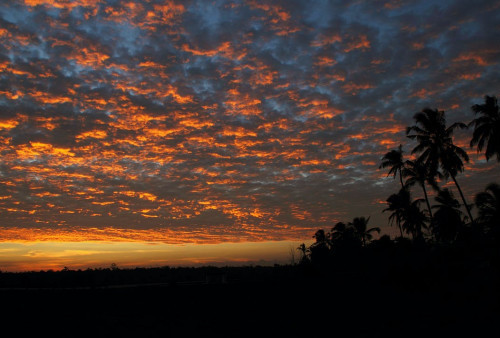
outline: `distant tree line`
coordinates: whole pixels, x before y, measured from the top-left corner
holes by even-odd
[[[128,287],[148,287],[192,285],[218,284],[248,282],[279,281],[290,280],[296,273],[296,266],[288,265],[260,266],[239,266],[231,267],[227,266],[221,267],[210,266],[190,267],[171,267],[167,266],[143,268],[139,267],[133,268],[119,268],[115,263],[108,268],[82,269],[73,270],[66,267],[58,271],[50,270],[15,272],[0,272],[0,289],[8,288],[106,288],[115,286]]]

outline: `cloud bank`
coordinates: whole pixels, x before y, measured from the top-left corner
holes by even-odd
[[[171,243],[188,242],[252,241],[309,238],[315,229],[360,216],[372,216],[371,225],[387,226],[384,200],[399,187],[377,167],[383,154],[403,143],[408,153],[412,148],[404,133],[414,113],[427,106],[446,110],[449,122],[472,120],[471,104],[481,103],[483,96],[500,94],[500,26],[500,1],[491,1],[337,1],[99,1],[27,0],[3,2],[0,6],[0,230],[4,239],[58,239],[159,240]],[[499,177],[494,167],[480,156],[473,156],[461,179],[469,197]],[[474,154],[468,146],[470,132],[457,133],[456,142]]]

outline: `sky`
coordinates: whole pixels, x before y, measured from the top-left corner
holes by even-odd
[[[187,264],[218,262],[275,262],[290,258],[289,247],[309,240],[318,228],[330,229],[337,221],[347,222],[358,216],[370,217],[370,226],[378,226],[389,235],[397,230],[387,225],[386,198],[398,190],[398,182],[378,168],[383,155],[401,144],[408,157],[413,145],[404,133],[414,114],[426,107],[446,110],[448,123],[472,121],[471,105],[483,102],[484,95],[500,94],[500,1],[419,1],[415,0],[329,1],[175,1],[7,0],[0,3],[0,270],[107,264],[114,260],[126,265]],[[471,130],[456,132],[455,143],[468,151],[471,160],[458,178],[468,199],[498,178],[498,165],[469,147]],[[116,250],[124,254],[105,256]]]

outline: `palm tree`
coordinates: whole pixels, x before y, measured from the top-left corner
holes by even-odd
[[[313,237],[315,239],[317,244],[324,244],[326,241],[326,235],[324,230],[323,229],[318,229]]]
[[[433,215],[432,210],[430,205],[426,188],[426,183],[436,190],[438,190],[438,186],[435,178],[436,176],[440,177],[441,175],[438,171],[434,173],[430,172],[428,167],[424,165],[425,164],[418,160],[416,161],[405,161],[405,167],[403,170],[403,174],[407,179],[405,185],[406,187],[410,187],[416,184],[420,185],[423,191],[426,203],[430,218],[432,219]]]
[[[379,167],[379,169],[390,167],[387,177],[392,174],[395,179],[399,172],[399,176],[402,189],[403,187],[402,171],[404,166],[403,156],[402,145],[400,144],[397,150],[392,150],[384,155],[382,158],[382,161]]]
[[[432,207],[436,210],[435,215],[432,221],[432,230],[435,235],[437,240],[450,242],[453,241],[464,224],[463,219],[463,214],[460,210],[460,202],[454,198],[453,194],[449,189],[445,188],[439,192],[435,199],[438,204]]]
[[[371,240],[373,236],[370,234],[375,231],[375,232],[380,233],[380,228],[376,227],[371,228],[367,230],[367,225],[370,218],[369,216],[367,219],[364,217],[355,217],[352,222],[349,222],[349,225],[352,226],[355,231],[356,235],[361,239],[363,246],[365,246],[367,240]]]
[[[395,220],[400,230],[400,236],[403,237],[403,233],[401,224],[403,220],[406,206],[405,201],[409,199],[409,192],[406,188],[402,188],[397,194],[391,194],[387,200],[388,206],[383,212],[392,211],[391,215],[389,217],[389,222],[392,226]]]
[[[304,243],[303,243],[296,249],[299,250],[301,252],[301,256],[300,263],[302,263],[303,264],[308,262],[307,254],[309,251]]]
[[[331,230],[332,231],[328,234],[328,238],[333,242],[333,241],[342,240],[344,239],[347,229],[347,228],[346,224],[342,222],[338,222]]]
[[[500,185],[496,183],[490,183],[486,188],[484,192],[478,193],[475,197],[475,203],[478,209],[478,221],[485,225],[490,231],[495,231],[498,233],[500,230]]]
[[[405,201],[406,206],[405,211],[403,215],[403,219],[402,228],[408,233],[412,234],[413,239],[422,239],[423,237],[422,228],[426,229],[426,224],[427,218],[424,212],[420,208],[420,203],[424,200],[418,199],[412,202],[409,198],[408,201]]]
[[[396,194],[391,195],[387,200],[389,207],[383,211],[394,211],[389,218],[389,222],[397,221],[400,228],[401,236],[402,237],[403,230],[407,233],[411,233],[414,239],[422,238],[422,228],[426,228],[426,224],[427,218],[419,206],[423,199],[418,199],[412,202],[410,192],[405,187]]]
[[[455,123],[446,128],[446,120],[444,111],[433,110],[425,107],[421,112],[414,114],[415,125],[407,128],[407,136],[411,139],[415,139],[418,143],[416,147],[412,150],[412,154],[419,153],[418,161],[423,162],[431,174],[437,175],[438,169],[441,168],[445,178],[452,178],[459,192],[471,221],[474,222],[469,206],[466,201],[462,191],[456,179],[457,174],[464,169],[463,161],[469,162],[469,158],[466,152],[459,147],[453,144],[453,131],[458,128],[466,128],[466,125],[462,123]]]
[[[470,143],[471,148],[477,144],[477,151],[481,152],[486,144],[485,156],[487,160],[496,155],[498,161],[500,161],[500,119],[499,108],[496,96],[485,96],[485,104],[476,104],[471,107],[475,114],[480,116],[474,119],[468,126],[474,125],[473,137]]]
[[[328,258],[330,252],[326,234],[322,228],[316,231],[313,237],[315,241],[309,248],[310,257],[312,262],[321,264],[325,263]]]
[[[328,240],[331,248],[337,251],[342,251],[346,250],[348,251],[355,248],[360,244],[353,228],[350,224],[348,225],[342,222],[338,222],[331,230],[327,235]]]

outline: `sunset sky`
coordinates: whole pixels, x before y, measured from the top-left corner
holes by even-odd
[[[425,107],[445,109],[449,123],[460,121],[467,123],[474,118],[470,106],[483,102],[483,96],[500,94],[500,1],[419,1],[415,0],[301,1],[187,1],[9,0],[0,2],[0,270],[20,270],[109,265],[138,266],[212,263],[279,262],[290,259],[290,248],[310,239],[317,228],[329,229],[338,221],[348,222],[357,216],[371,217],[369,225],[381,227],[385,233],[394,233],[382,211],[388,196],[398,190],[398,182],[378,168],[382,155],[402,144],[408,156],[413,146],[404,134],[415,113]],[[488,162],[469,145],[471,130],[457,132],[455,142],[467,150],[472,160],[458,178],[469,201],[490,182],[499,181],[499,165],[494,161]],[[414,198],[422,197],[416,188]]]

